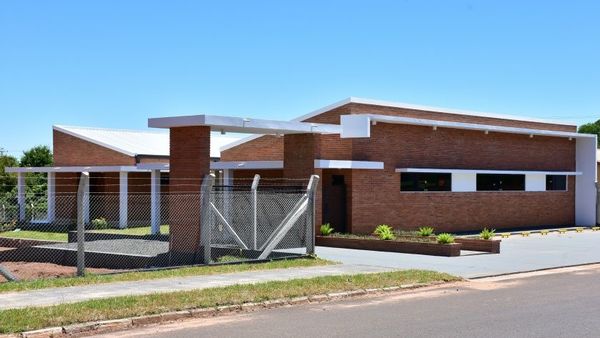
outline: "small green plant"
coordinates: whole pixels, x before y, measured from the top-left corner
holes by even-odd
[[[0,232],[3,232],[12,231],[16,229],[16,221],[11,221],[13,222],[9,222],[0,224]]]
[[[492,239],[495,235],[495,229],[491,229],[485,228],[480,232],[479,236],[481,239],[488,240]]]
[[[388,225],[384,224],[382,224],[377,226],[374,232],[374,235],[378,236],[380,239],[385,240],[391,240],[395,239],[395,236],[393,228]]]
[[[437,238],[437,243],[442,244],[449,244],[454,243],[455,238],[453,237],[455,236],[449,233],[442,233],[438,235],[437,234],[436,240]]]
[[[225,255],[217,258],[217,262],[219,263],[238,262],[244,260],[244,257],[237,256],[231,255]]]
[[[106,229],[110,228],[110,226],[105,218],[96,218],[91,221],[92,228],[95,229]]]
[[[320,226],[320,234],[323,236],[327,236],[333,233],[335,228],[331,227],[330,223],[325,223]]]
[[[432,227],[420,227],[417,232],[418,235],[423,237],[427,237],[432,235],[434,232],[434,228]]]

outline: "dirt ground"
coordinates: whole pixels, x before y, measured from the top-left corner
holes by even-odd
[[[7,269],[17,277],[22,280],[30,280],[42,278],[54,278],[75,276],[76,272],[76,268],[71,266],[65,266],[49,263],[25,262],[0,262],[3,267]],[[113,272],[116,270],[105,269],[89,268],[85,270],[88,272],[101,274],[102,273]],[[0,276],[0,283],[7,281],[4,277]],[[0,248],[0,251],[6,250],[6,248]]]

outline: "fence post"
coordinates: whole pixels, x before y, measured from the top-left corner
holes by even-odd
[[[211,260],[211,228],[210,215],[211,213],[210,200],[215,178],[215,174],[209,174],[204,177],[201,188],[201,203],[200,218],[201,216],[200,225],[200,243],[203,249],[203,264],[210,264]]]
[[[257,221],[258,223],[257,214],[257,196],[258,198],[257,192],[258,186],[260,179],[260,175],[256,174],[255,175],[252,184],[251,189],[252,193],[253,209],[253,249],[256,250],[257,248]]]
[[[316,221],[315,202],[317,190],[318,183],[320,178],[318,175],[311,175],[308,185],[307,190],[308,202],[308,206],[306,212],[307,217],[306,240],[306,253],[310,255],[315,254],[315,231]]]
[[[89,196],[84,196],[89,194],[89,173],[85,172],[82,172],[79,184],[77,196],[77,276],[83,276],[85,272],[85,247],[84,249],[85,237],[85,201],[89,199]]]
[[[17,195],[19,210],[19,221],[21,222],[25,221],[26,215],[26,204],[25,200],[26,188],[25,173],[19,172],[17,174]]]
[[[160,202],[161,186],[161,174],[160,170],[152,170],[151,173],[151,230],[151,234],[155,235],[160,233],[161,211],[160,207],[161,201]]]

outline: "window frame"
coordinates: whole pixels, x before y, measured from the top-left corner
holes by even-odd
[[[526,182],[527,176],[526,174],[496,174],[480,173],[475,174],[475,188],[476,188],[475,192],[527,192],[527,186]],[[481,176],[509,176],[522,177],[522,189],[499,189],[493,190],[489,189],[480,189],[480,184],[479,180]]]

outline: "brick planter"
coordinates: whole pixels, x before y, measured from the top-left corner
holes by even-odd
[[[500,253],[500,244],[501,240],[488,240],[469,238],[456,238],[454,242],[462,244],[462,250],[479,251],[493,253]]]
[[[460,256],[460,251],[462,247],[461,243],[447,244],[443,244],[423,242],[396,241],[388,241],[376,239],[364,239],[346,238],[323,236],[316,236],[316,245],[320,246],[352,249],[378,251],[406,253],[428,255],[453,257],[454,256]]]

